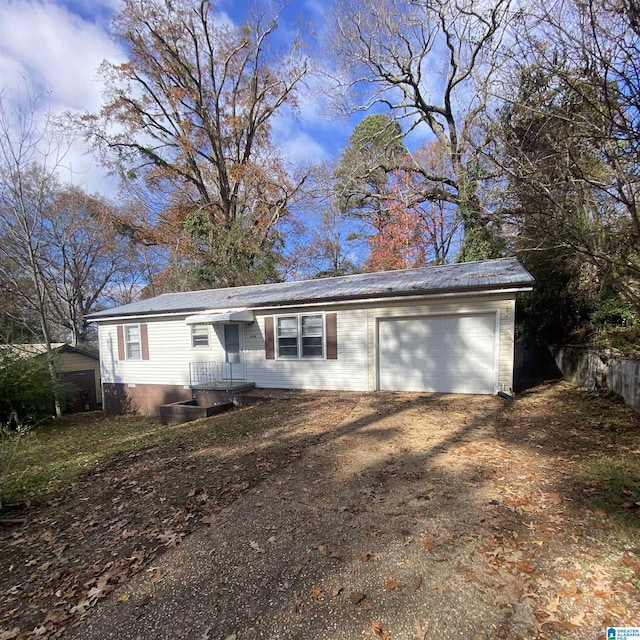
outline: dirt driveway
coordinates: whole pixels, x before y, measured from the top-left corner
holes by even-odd
[[[640,626],[640,562],[636,505],[618,504],[596,509],[591,501],[600,481],[584,474],[585,462],[603,454],[638,456],[638,418],[620,404],[594,399],[564,383],[539,388],[511,403],[495,397],[403,394],[281,393],[273,403],[245,409],[225,419],[243,423],[244,437],[227,442],[213,436],[223,417],[203,421],[180,447],[160,446],[104,464],[52,506],[40,516],[55,540],[66,534],[66,546],[57,554],[84,568],[75,579],[71,608],[62,588],[39,611],[46,617],[34,634],[77,638],[318,639],[347,640],[357,638],[417,639],[560,638],[587,640],[604,637],[605,626]],[[101,503],[97,522],[78,538],[67,533],[82,517],[83,502]],[[172,509],[182,509],[182,520],[168,517]]]

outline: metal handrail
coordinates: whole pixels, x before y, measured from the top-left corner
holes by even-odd
[[[190,386],[202,384],[208,384],[216,382],[223,382],[233,384],[233,371],[230,362],[228,367],[218,365],[216,361],[198,361],[198,362],[189,362]],[[228,368],[229,375],[226,375],[225,370]]]
[[[190,370],[190,385],[204,384],[216,381],[218,379],[218,367],[215,361],[201,361],[197,362],[190,362],[189,366]]]

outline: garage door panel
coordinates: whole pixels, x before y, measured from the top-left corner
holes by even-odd
[[[380,320],[378,327],[378,353],[379,385],[380,389],[397,390],[466,393],[493,393],[495,389],[495,314],[436,316]]]

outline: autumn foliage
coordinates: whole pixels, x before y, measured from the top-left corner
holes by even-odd
[[[377,271],[397,269],[414,268],[444,263],[458,225],[454,212],[443,203],[426,202],[420,197],[422,177],[418,172],[396,170],[383,189],[382,206],[379,211],[372,215],[370,221],[375,230],[374,234],[369,237],[369,246],[370,252],[365,264],[366,271]]]
[[[262,15],[241,27],[220,22],[210,0],[195,4],[189,1],[126,0],[111,24],[115,35],[131,53],[129,60],[121,65],[105,62],[101,71],[105,89],[103,109],[97,114],[85,114],[81,124],[112,170],[123,178],[129,210],[120,220],[122,229],[140,242],[165,246],[170,256],[167,278],[177,288],[176,276],[186,273],[185,287],[230,286],[263,282],[276,276],[274,251],[279,241],[278,222],[286,214],[299,184],[291,177],[271,140],[271,119],[285,108],[296,109],[296,88],[307,69],[294,38],[287,51],[274,51],[269,44],[278,23]]]

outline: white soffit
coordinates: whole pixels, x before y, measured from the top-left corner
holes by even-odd
[[[220,311],[214,310],[202,312],[186,317],[185,322],[190,325],[193,324],[208,324],[236,322],[245,322],[249,323],[255,320],[253,311],[246,308],[240,308]]]

